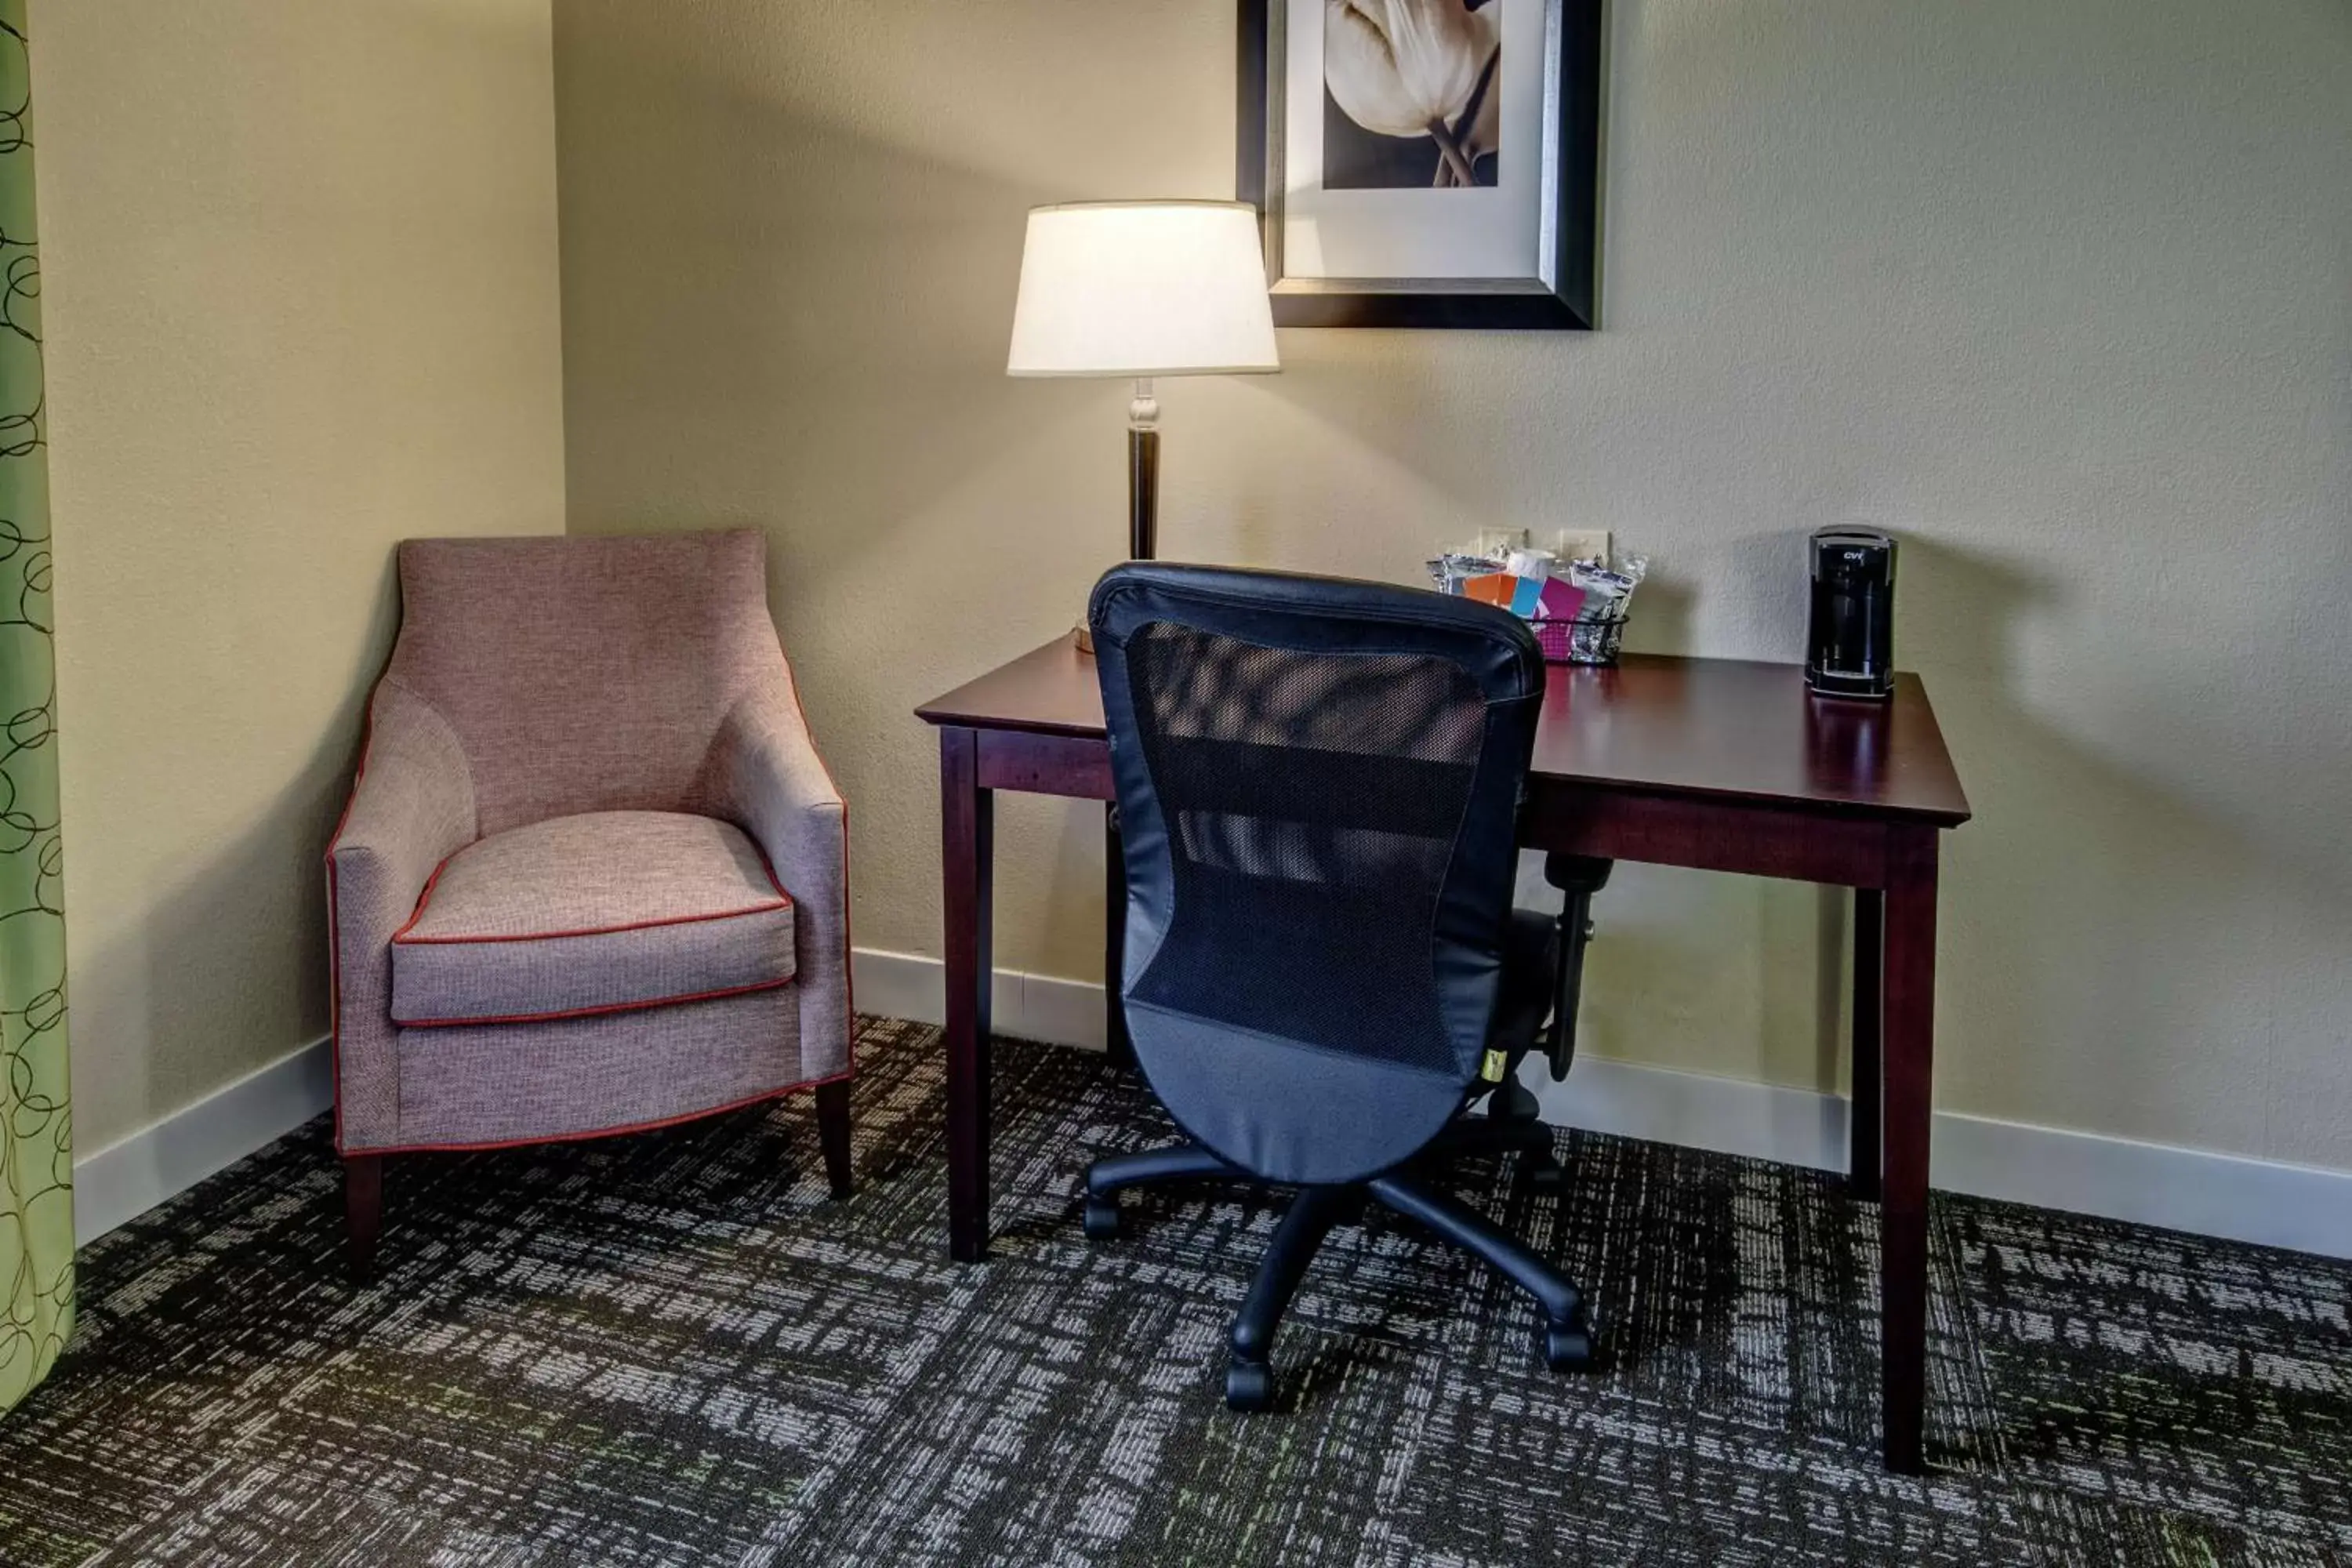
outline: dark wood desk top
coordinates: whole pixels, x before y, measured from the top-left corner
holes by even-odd
[[[1798,665],[1628,654],[1616,668],[1551,666],[1532,768],[1540,779],[1647,793],[1776,805],[1952,826],[1971,814],[1922,685],[1915,675],[1900,674],[1893,700],[1875,704],[1816,698],[1807,690]],[[932,724],[1085,738],[1102,737],[1104,726],[1094,660],[1065,636],[921,706],[916,714]]]

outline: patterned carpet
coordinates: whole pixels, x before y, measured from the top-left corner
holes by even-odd
[[[338,1184],[322,1122],[284,1141],[89,1249],[81,1330],[52,1383],[0,1426],[0,1563],[32,1564],[1108,1563],[1646,1564],[2352,1564],[2352,1267],[1978,1201],[1937,1199],[1932,1479],[1890,1479],[1874,1460],[1873,1216],[1818,1173],[1602,1137],[1562,1134],[1573,1182],[1564,1208],[1534,1200],[1491,1166],[1466,1169],[1462,1185],[1560,1257],[1605,1313],[1604,1365],[1580,1377],[1541,1371],[1523,1300],[1393,1220],[1335,1233],[1276,1348],[1290,1409],[1241,1419],[1221,1406],[1221,1337],[1279,1205],[1264,1198],[1130,1199],[1129,1237],[1089,1247],[1071,1197],[1086,1160],[1170,1136],[1142,1091],[1090,1055],[1008,1044],[999,1057],[999,1253],[982,1268],[945,1261],[940,1058],[934,1030],[867,1020],[856,1094],[860,1194],[826,1202],[806,1101],[625,1141],[395,1163],[380,1284],[355,1290],[340,1269]]]

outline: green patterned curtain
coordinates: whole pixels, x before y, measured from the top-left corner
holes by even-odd
[[[24,0],[0,0],[0,1413],[11,1407],[45,1376],[71,1330],[73,1274],[70,1140],[48,519],[30,92]]]

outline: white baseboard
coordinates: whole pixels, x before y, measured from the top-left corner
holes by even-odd
[[[1932,1180],[1946,1190],[2352,1259],[2352,1173],[1939,1111],[1936,1118]],[[1557,1086],[1532,1063],[1528,1079],[1549,1122],[1823,1169],[1843,1168],[1847,1107],[1840,1096],[1588,1058]],[[146,1129],[75,1161],[77,1243],[88,1243],[298,1127],[331,1106],[331,1051],[325,1039],[301,1048]],[[1101,1049],[1104,1031],[1103,989],[1097,984],[1001,970],[995,977],[993,1027],[1004,1036]],[[853,957],[856,1002],[861,1011],[935,1023],[944,1017],[943,964],[936,958],[858,948]]]
[[[77,1246],[87,1244],[300,1126],[332,1105],[331,1050],[323,1038],[257,1070],[141,1131],[76,1159],[74,1208]]]
[[[2071,1131],[1939,1111],[1935,1118],[1932,1181],[1939,1189],[2352,1259],[2352,1172],[2299,1166]],[[1588,1058],[1559,1085],[1531,1062],[1527,1079],[1549,1122],[1823,1169],[1844,1168],[1848,1105],[1842,1096]],[[996,976],[992,1023],[999,1035],[1100,1049],[1104,1036],[1103,989],[1096,984],[1000,970]],[[853,953],[857,1001],[862,1009],[934,1024],[943,1018],[943,966],[938,958],[861,949]]]
[[[77,1156],[74,1164],[74,1212],[77,1247],[101,1237],[299,1127],[333,1106],[331,1042],[322,1038],[102,1149]],[[1006,973],[998,975],[993,1023],[999,1032],[1022,1037],[1103,1048],[1103,992],[1098,984]],[[858,949],[854,957],[855,1004],[864,1012],[937,1023],[943,1017],[943,967],[940,961]]]
[[[992,1027],[998,1036],[1101,1050],[1105,1046],[1105,1002],[1101,984],[1001,969],[995,973],[992,999]],[[858,1012],[932,1024],[944,1022],[944,965],[939,958],[856,947],[852,952],[854,1001]]]

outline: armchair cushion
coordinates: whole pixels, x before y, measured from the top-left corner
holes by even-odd
[[[405,1027],[541,1021],[704,1000],[786,985],[795,975],[794,907],[761,851],[740,829],[715,818],[673,812],[614,811],[562,816],[490,835],[453,854],[433,875],[410,921],[392,937],[392,1018]]]

